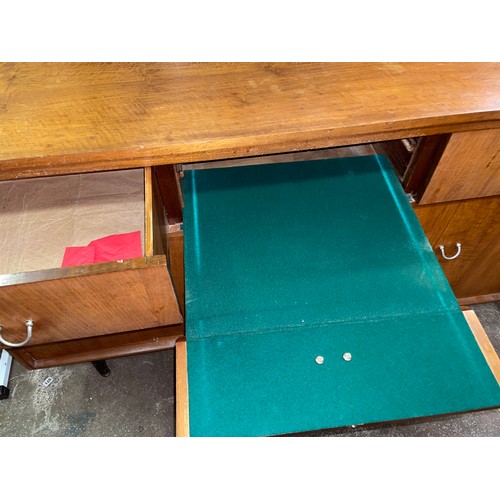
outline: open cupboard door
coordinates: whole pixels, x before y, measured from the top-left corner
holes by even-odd
[[[260,166],[186,171],[183,179],[184,209],[187,377],[182,384],[188,388],[189,418],[179,417],[192,436],[255,436],[298,433],[320,429],[428,416],[500,406],[500,387],[474,337],[416,217],[390,165],[383,155]]]

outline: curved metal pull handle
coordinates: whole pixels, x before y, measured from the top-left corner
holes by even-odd
[[[26,322],[27,336],[25,340],[23,342],[19,343],[12,343],[5,340],[1,335],[3,328],[0,324],[0,342],[6,345],[7,346],[16,348],[17,347],[21,347],[26,345],[30,341],[32,337],[32,333],[34,322],[31,320],[27,320]]]
[[[442,245],[439,246],[443,258],[447,260],[452,260],[456,258],[460,255],[461,251],[461,243],[456,243],[457,248],[457,252],[452,256],[450,257],[446,256],[444,250],[444,246]]]

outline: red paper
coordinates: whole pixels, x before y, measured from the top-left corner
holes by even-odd
[[[95,249],[92,247],[85,246],[87,247],[67,247],[63,258],[62,267],[76,266],[90,264],[94,263],[95,253]]]
[[[142,257],[142,249],[141,244],[140,231],[113,235],[94,240],[87,246],[95,248],[94,263],[98,263]]]
[[[85,247],[67,247],[63,259],[62,267],[74,266],[81,265],[122,260],[142,257],[142,252],[140,231],[130,233],[118,234],[108,236],[94,240]]]

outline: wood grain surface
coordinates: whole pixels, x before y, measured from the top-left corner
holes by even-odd
[[[184,244],[183,231],[179,230],[168,234],[168,256],[169,268],[174,288],[175,289],[181,313],[184,315],[185,307],[185,294],[184,271]]]
[[[453,134],[450,139],[434,173],[421,199],[421,203],[432,203],[500,195],[500,130],[486,130]]]
[[[500,63],[2,63],[0,67],[0,179],[42,176],[83,171],[108,170],[219,159],[313,149],[500,126]]]
[[[166,265],[166,260],[164,256],[158,264],[118,272],[96,273],[88,272],[78,276],[0,287],[1,318],[0,322],[3,326],[2,336],[8,341],[16,343],[24,340],[26,333],[25,320],[34,320],[33,337],[29,345],[75,339],[182,323],[182,319]]]
[[[414,207],[417,216],[455,294],[458,299],[472,298],[471,303],[476,303],[482,301],[479,296],[486,296],[493,297],[500,292],[500,196],[428,205],[421,205]],[[445,260],[442,256],[438,245],[444,245],[446,254],[452,256],[457,250],[456,243],[461,243],[461,253],[455,260]]]
[[[406,192],[411,193],[417,201],[420,201],[425,190],[431,180],[436,168],[449,141],[451,134],[436,135],[423,137],[419,140],[418,145],[412,156],[403,178],[403,186]]]
[[[153,249],[154,255],[168,255],[168,234],[169,224],[166,209],[162,197],[158,180],[153,170],[151,169],[152,199],[153,225],[152,227],[153,233]]]
[[[182,216],[183,200],[179,174],[176,170],[174,165],[166,166],[157,167],[154,169],[159,189],[168,219],[169,224],[177,224],[182,222]]]
[[[477,304],[488,302],[500,301],[500,291],[499,293],[487,294],[475,296],[468,297],[458,298],[458,303],[462,306]]]

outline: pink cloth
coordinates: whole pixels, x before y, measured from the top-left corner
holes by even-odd
[[[142,252],[140,230],[135,232],[112,235],[94,240],[85,247],[67,247],[65,253],[63,260],[62,267],[74,266],[88,264],[98,263],[137,258],[142,257]]]
[[[90,264],[94,263],[95,251],[94,247],[67,247],[63,258],[62,267],[74,266]]]

